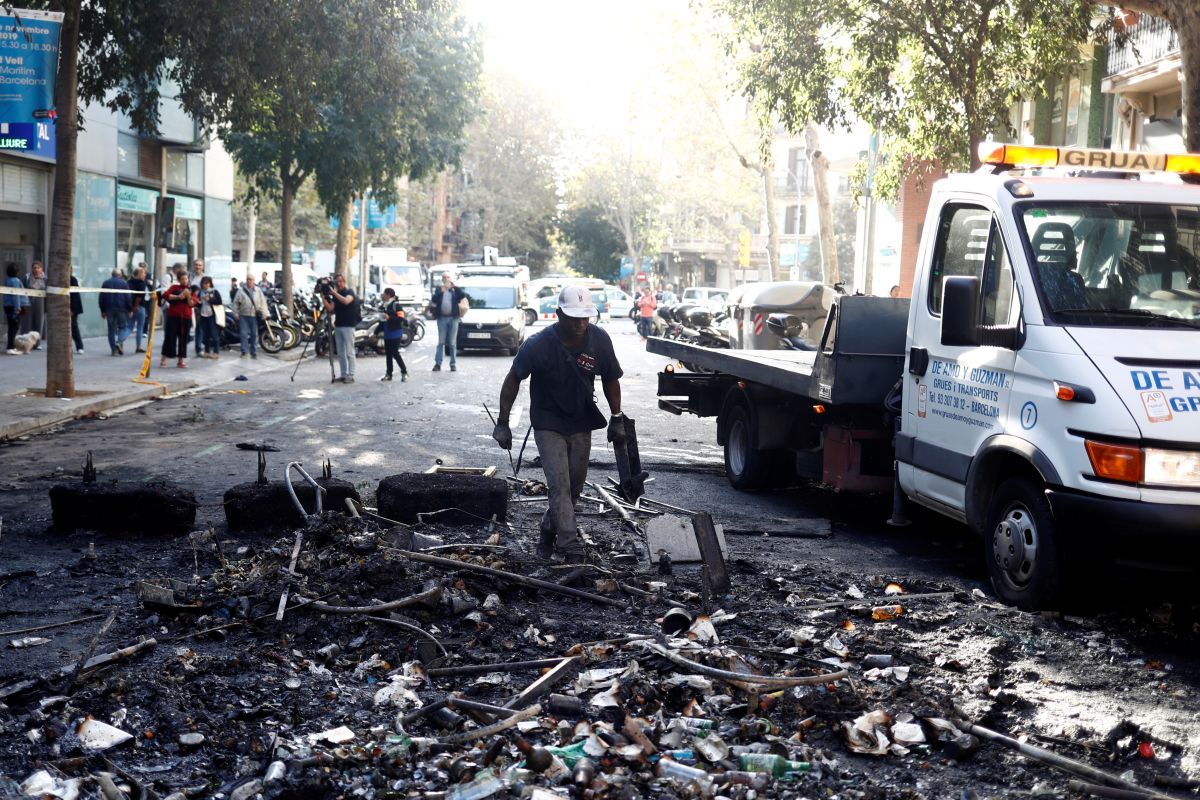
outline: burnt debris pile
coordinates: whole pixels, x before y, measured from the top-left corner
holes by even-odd
[[[1035,729],[1036,688],[1058,678],[1029,666],[1096,657],[1087,621],[1025,614],[992,604],[982,593],[891,577],[840,575],[816,566],[734,557],[726,564],[733,594],[717,594],[703,569],[680,564],[662,570],[630,556],[630,525],[599,519],[589,532],[589,564],[563,564],[535,558],[536,505],[515,502],[508,518],[465,527],[410,526],[327,511],[279,538],[228,540],[209,530],[179,541],[178,575],[150,577],[103,562],[93,572],[116,574],[87,645],[57,669],[22,675],[19,654],[51,645],[55,630],[5,637],[8,666],[0,670],[0,796],[140,798],[386,798],[887,797],[1028,796],[1032,788],[1063,797],[1103,784],[1131,791],[1160,779],[1183,784],[1163,791],[1188,792],[1180,764],[1187,747],[1128,723],[1118,731],[1077,726],[1054,737],[996,738],[995,730]],[[1135,658],[1129,644],[1102,640],[1097,647],[1121,660]],[[5,591],[36,587],[36,575],[12,578]]]

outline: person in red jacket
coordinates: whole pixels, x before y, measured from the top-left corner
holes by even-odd
[[[192,309],[195,304],[195,299],[189,284],[186,269],[181,265],[175,269],[175,283],[168,288],[164,294],[164,300],[167,306],[165,332],[160,367],[166,367],[168,358],[177,358],[177,368],[186,368],[185,358],[193,319]]]

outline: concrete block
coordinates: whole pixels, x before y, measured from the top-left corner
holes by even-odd
[[[156,482],[140,485],[124,485],[114,482],[86,483],[54,485],[49,491],[54,524],[59,530],[86,529],[117,532],[166,533],[188,532],[195,521],[197,503],[192,492],[169,482]]]
[[[386,518],[409,524],[418,522],[417,515],[449,508],[461,509],[464,513],[455,511],[436,516],[427,521],[451,525],[482,525],[494,515],[500,520],[506,519],[509,491],[506,480],[491,477],[442,473],[403,473],[386,477],[380,481],[376,495],[379,513]]]
[[[280,480],[262,484],[254,482],[237,485],[227,490],[224,496],[224,507],[229,528],[233,531],[285,529],[300,526],[304,521],[288,494],[286,484]],[[324,510],[349,514],[344,501],[348,497],[360,502],[360,496],[352,483],[338,479],[317,478],[317,482],[327,490],[322,502]],[[315,509],[314,489],[297,477],[294,486],[298,498],[307,512],[312,513]]]
[[[650,554],[654,564],[659,560],[659,550],[665,550],[673,563],[699,562],[703,560],[691,521],[688,517],[664,515],[649,520],[645,525]],[[722,556],[727,556],[727,547],[722,526],[715,525]]]

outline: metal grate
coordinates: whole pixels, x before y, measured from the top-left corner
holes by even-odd
[[[1116,33],[1111,34],[1107,49],[1107,73],[1110,77],[1159,60],[1179,51],[1180,47],[1177,33],[1165,19],[1142,14],[1141,19],[1127,29],[1129,35],[1123,45],[1118,45]]]

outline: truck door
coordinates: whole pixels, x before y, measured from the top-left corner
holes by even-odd
[[[949,202],[941,210],[932,256],[925,268],[929,270],[926,297],[912,299],[915,306],[911,345],[910,372],[906,377],[902,434],[898,444],[898,456],[912,465],[915,490],[921,496],[960,512],[965,509],[965,484],[971,461],[984,439],[1005,429],[1013,380],[1015,350],[989,346],[967,347],[940,344],[943,279],[954,276],[974,276],[980,279],[980,322],[985,325],[1013,325],[1019,312],[1011,260],[995,215],[983,206],[965,202]],[[915,374],[911,363],[923,361],[926,354],[929,358],[923,374]]]

